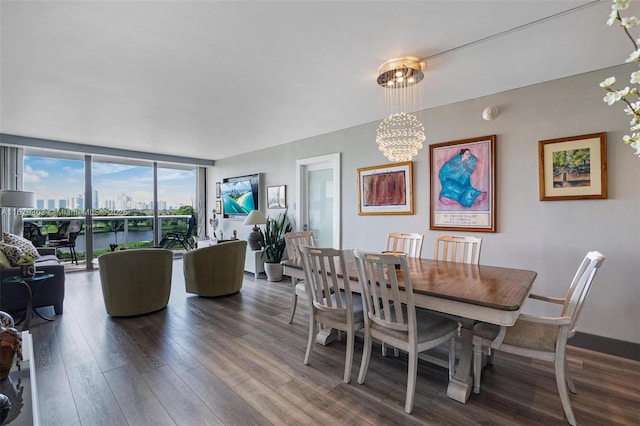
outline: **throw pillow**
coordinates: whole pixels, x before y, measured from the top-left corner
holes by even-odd
[[[19,247],[2,242],[0,242],[0,248],[10,263],[10,266],[19,266],[18,260],[25,254]]]
[[[3,239],[4,243],[12,245],[17,247],[26,254],[35,260],[41,256],[31,241],[24,238],[18,235],[4,232],[3,235]]]
[[[0,267],[5,268],[9,268],[12,266],[10,262],[2,250],[0,250]]]

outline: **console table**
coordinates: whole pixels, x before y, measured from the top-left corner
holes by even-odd
[[[4,380],[0,381],[0,392],[6,395],[11,400],[11,410],[2,425],[13,425],[17,426],[26,425],[40,426],[40,422],[37,392],[36,373],[35,368],[32,335],[27,331],[22,331],[22,345],[23,361],[21,361],[21,368],[19,371],[14,363],[8,377]]]

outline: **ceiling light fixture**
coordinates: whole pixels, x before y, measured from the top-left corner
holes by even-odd
[[[381,122],[376,133],[376,141],[381,152],[391,161],[410,161],[417,153],[425,139],[424,127],[415,115],[407,112],[416,109],[416,103],[420,98],[413,89],[424,77],[423,69],[425,65],[415,57],[406,57],[389,60],[379,67],[377,81],[380,86],[387,89],[398,89],[398,91],[393,90],[385,91],[383,103],[387,112],[392,111],[390,115]]]

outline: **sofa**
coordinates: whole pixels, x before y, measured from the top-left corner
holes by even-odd
[[[63,305],[65,293],[65,270],[63,266],[55,255],[55,249],[51,248],[36,248],[42,257],[35,260],[36,271],[40,271],[53,274],[52,278],[40,281],[35,281],[29,284],[32,294],[32,300],[33,308],[37,308],[49,306],[53,306],[56,315],[63,314]],[[12,314],[24,310],[27,303],[26,297],[21,286],[16,284],[2,283],[0,302],[0,309]],[[0,266],[0,279],[4,279],[8,277],[20,275],[20,267],[16,266],[12,267]]]
[[[195,249],[183,254],[183,270],[185,282],[186,292],[206,297],[224,296],[236,293],[242,288],[244,273],[244,267],[247,243],[243,240],[230,240],[230,241]]]
[[[166,307],[170,298],[173,257],[173,251],[159,248],[142,248],[106,253],[98,257],[100,278],[105,307],[108,314],[112,316],[132,316],[145,314],[160,310]]]

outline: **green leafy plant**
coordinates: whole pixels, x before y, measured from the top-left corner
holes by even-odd
[[[25,264],[31,264],[35,262],[35,257],[29,254],[25,254],[21,255],[17,262],[17,264],[21,265]]]
[[[264,249],[263,256],[266,263],[279,263],[282,259],[286,246],[284,235],[287,233],[292,231],[292,227],[287,215],[287,210],[279,215],[277,219],[267,218],[265,226],[265,231],[260,238],[260,246]]]

